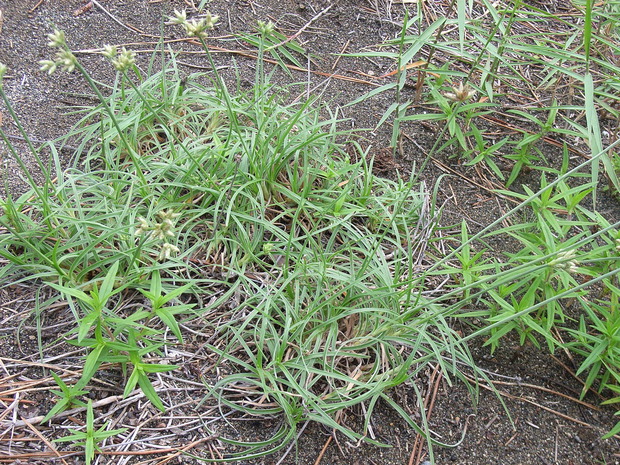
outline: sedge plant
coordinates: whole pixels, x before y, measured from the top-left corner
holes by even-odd
[[[231,92],[209,53],[208,32],[218,21],[214,14],[191,20],[181,11],[172,20],[202,44],[213,72],[181,78],[175,59],[162,59],[162,72],[141,73],[131,51],[107,47],[102,51],[118,72],[117,81],[105,98],[57,31],[49,38],[58,55],[42,65],[50,72],[60,68],[83,73],[102,103],[84,111],[79,125],[67,136],[79,139],[80,154],[67,170],[54,161],[56,181],[48,168],[45,189],[33,184],[31,193],[3,200],[1,221],[7,232],[0,237],[0,255],[11,263],[3,272],[3,279],[37,279],[57,289],[67,300],[76,322],[69,336],[74,344],[88,348],[82,377],[73,388],[61,387],[56,412],[75,404],[102,363],[115,364],[124,376],[124,395],[139,386],[155,407],[166,409],[151,378],[176,366],[152,361],[166,344],[183,344],[183,323],[200,321],[217,336],[205,344],[229,374],[215,381],[206,376],[204,404],[219,406],[232,419],[235,415],[284,419],[269,438],[245,445],[223,436],[221,441],[244,447],[220,460],[253,460],[281,449],[295,438],[300,424],[313,420],[354,439],[384,445],[369,428],[372,415],[380,401],[392,407],[412,427],[426,436],[430,453],[437,441],[430,436],[428,423],[417,424],[389,394],[394,387],[411,382],[431,363],[439,365],[447,380],[464,379],[461,366],[477,372],[466,342],[485,334],[493,348],[512,330],[524,341],[543,341],[551,351],[559,345],[552,332],[573,318],[565,312],[567,304],[590,302],[577,331],[566,346],[586,357],[580,373],[587,373],[588,386],[600,385],[616,392],[616,333],[618,224],[611,224],[581,205],[595,184],[571,187],[569,178],[599,162],[611,148],[594,152],[591,160],[541,180],[541,188],[514,195],[520,205],[472,236],[463,224],[459,244],[445,257],[433,250],[432,239],[437,217],[433,196],[410,181],[376,178],[363,150],[351,141],[355,156],[336,141],[353,137],[338,130],[339,118],[310,100],[297,104],[286,103],[287,88],[274,88],[259,66],[253,90]],[[438,73],[433,103],[443,108],[444,132],[476,161],[494,162],[495,151],[535,146],[540,140],[504,141],[491,146],[475,121],[490,107],[482,100],[475,101],[463,73]],[[523,246],[521,250],[496,263],[484,255],[485,238],[507,234]],[[475,88],[480,93],[509,66],[489,44],[493,59],[472,57],[490,77]],[[426,43],[401,33],[400,44],[413,43],[394,54],[403,72]],[[450,325],[451,317],[482,319],[486,324],[463,339]],[[434,274],[454,279],[454,287],[425,297],[425,279]],[[358,430],[340,422],[340,411],[353,408],[365,409],[365,422]],[[255,39],[261,57],[267,44],[279,43],[271,25],[263,23]],[[143,299],[138,312],[125,312],[134,288]],[[511,49],[509,29],[501,22],[503,50]],[[391,109],[402,119],[410,104],[399,102]],[[586,301],[595,283],[602,283],[604,292]],[[519,223],[498,232],[497,224],[517,218]],[[404,89],[402,73],[397,84],[376,91]],[[453,45],[436,42],[435,47],[447,54]],[[464,10],[459,9],[458,26],[465,29]],[[484,157],[470,152],[472,139]],[[429,28],[428,38],[442,25],[438,23]],[[516,215],[526,212],[534,219],[526,221]]]
[[[75,323],[66,336],[69,342],[86,350],[81,377],[73,387],[61,386],[58,404],[46,420],[79,401],[104,363],[123,377],[122,393],[126,396],[137,386],[154,406],[164,411],[167,406],[160,395],[162,375],[177,368],[163,360],[165,345],[184,344],[184,325],[199,322],[216,336],[204,343],[229,375],[212,382],[206,375],[204,403],[231,410],[226,416],[282,417],[281,427],[258,445],[251,443],[221,460],[250,460],[277,451],[294,439],[301,422],[315,421],[341,432],[351,439],[386,445],[372,434],[370,419],[380,401],[390,405],[410,426],[426,436],[431,453],[434,443],[426,423],[417,424],[390,395],[392,388],[412,381],[432,363],[440,365],[446,380],[464,379],[459,366],[475,368],[468,350],[442,314],[442,306],[424,305],[421,268],[438,218],[433,195],[411,181],[381,179],[372,174],[372,164],[351,133],[339,131],[340,118],[312,100],[291,104],[284,101],[289,88],[275,88],[259,67],[254,90],[231,92],[209,54],[208,31],[216,25],[216,15],[190,20],[184,12],[177,12],[172,21],[200,42],[212,65],[212,72],[181,77],[175,59],[162,59],[162,71],[145,73],[139,69],[133,51],[104,46],[102,52],[117,72],[116,82],[105,97],[70,49],[62,32],[54,31],[49,40],[58,55],[42,64],[46,71],[81,72],[101,102],[81,111],[81,121],[66,137],[77,141],[78,153],[67,169],[54,157],[45,190],[33,185],[29,193],[2,201],[0,253],[8,262],[4,279],[33,280],[55,289],[67,302]],[[97,442],[108,435],[89,426],[87,432],[71,435],[65,440],[82,443],[91,459]],[[360,428],[338,422],[343,409],[364,408],[368,418]],[[274,26],[266,22],[258,31],[259,57]],[[244,446],[222,436],[221,441]],[[350,140],[347,148],[337,141]]]

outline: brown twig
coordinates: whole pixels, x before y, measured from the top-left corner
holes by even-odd
[[[93,8],[93,3],[92,1],[88,1],[86,4],[79,8],[74,11],[73,14],[75,16],[79,16],[83,14]]]
[[[476,182],[444,164],[438,160],[433,157],[431,157],[434,163],[443,170],[451,173],[459,177],[469,183],[501,198],[512,202],[518,205],[520,202],[512,198],[506,196],[484,186]],[[497,187],[498,189],[501,187]]]
[[[585,385],[584,381],[577,376],[573,370],[556,357],[555,356],[550,354],[551,358],[557,363],[561,366],[575,379],[583,386],[585,386]],[[602,401],[603,397],[601,394],[591,387],[590,386],[589,391],[600,399],[601,399]]]
[[[326,13],[333,7],[334,3],[331,3],[312,18],[301,28],[294,34],[283,41],[277,44],[270,46],[265,50],[270,50],[282,46],[295,39],[307,29],[311,24],[317,20]]]
[[[425,398],[423,407],[426,412],[426,420],[429,421],[433,410],[439,387],[443,378],[442,374],[439,370],[439,365],[435,365],[429,381],[429,389]],[[417,465],[421,461],[423,450],[423,439],[421,434],[417,433],[409,460],[408,465]]]
[[[1,422],[2,425],[11,425],[16,427],[32,425],[41,423],[46,416],[37,416],[20,420],[14,422],[6,421]],[[111,396],[97,401],[92,404],[94,409],[96,408],[110,404],[124,399],[124,396]],[[85,406],[64,411],[57,414],[51,419],[58,419],[67,417],[86,410]],[[133,394],[141,397],[143,395],[141,390],[136,390]]]
[[[512,130],[518,132],[528,134],[535,134],[534,130],[533,132],[526,129],[515,126],[507,122],[495,117],[481,115],[480,118],[489,122],[495,123],[501,127]],[[543,136],[542,140],[552,145],[557,147],[562,148],[566,145],[568,151],[569,151],[586,159],[590,159],[591,157],[580,151],[574,148],[569,144],[565,144],[552,138],[548,136]]]
[[[380,84],[366,80],[349,76],[342,75],[325,72],[311,70],[290,64],[284,64],[289,70],[313,74],[324,77],[333,78],[344,81],[373,86],[378,87]],[[257,56],[247,51],[243,50],[228,49],[216,46],[210,46],[210,52],[228,53],[252,59],[257,60]],[[100,54],[102,49],[85,49],[73,52],[78,54]],[[202,45],[193,39],[174,39],[176,40],[166,41],[163,43],[178,42],[186,42],[195,45]],[[152,53],[156,51],[152,49],[145,49],[132,51],[137,54],[142,53]],[[263,57],[263,61],[272,64],[282,64],[276,60]],[[180,53],[193,54],[198,54],[203,52],[193,52],[181,51]],[[133,43],[128,44],[119,44],[118,46],[132,45]],[[170,53],[179,53],[177,50]],[[379,79],[379,78],[372,76],[373,79]],[[139,45],[142,43],[134,43]]]
[[[134,26],[125,24],[114,16],[113,14],[108,11],[96,0],[91,0],[94,5],[96,6],[112,19],[115,22],[124,28],[143,35],[147,35],[147,33],[139,29]]]
[[[133,451],[106,451],[102,453],[111,456],[135,456],[152,455],[166,453],[174,453],[170,458],[163,458],[161,464],[166,463],[174,458],[204,442],[211,441],[219,437],[215,435],[209,435],[196,440],[185,446],[180,448],[171,447],[159,449],[152,449]]]
[[[499,193],[492,189],[486,187],[478,183],[467,177],[455,170],[449,167],[435,158],[431,157],[432,161],[441,169],[447,172],[449,172],[459,177],[469,183],[505,200],[511,201],[516,204],[520,204],[517,200],[504,195]],[[402,132],[403,136],[413,142],[413,138],[406,133]],[[500,189],[499,185],[496,189]]]
[[[37,4],[29,10],[29,14],[31,14],[45,1],[43,0],[39,0]]]
[[[46,459],[52,457],[59,457],[49,452],[32,452],[28,453],[24,453],[5,455],[0,455],[0,463],[8,463],[12,464],[21,463],[18,461],[22,460],[29,461],[39,459]],[[80,452],[70,451],[57,451],[60,457],[67,457],[80,454]]]
[[[476,383],[483,388],[491,392],[499,394],[510,399],[525,402],[535,406],[559,417],[588,428],[599,430],[600,428],[562,413],[555,410],[523,397],[517,396],[504,391],[498,390],[483,383],[481,379],[475,380],[466,375],[465,378],[472,382]],[[563,396],[579,403],[583,403],[582,402],[570,397],[571,396]],[[620,435],[614,435],[613,438],[620,440]],[[500,384],[501,382],[496,381],[492,383]],[[554,392],[555,394],[562,395],[561,393]],[[586,407],[589,404],[585,403]]]
[[[113,456],[143,456],[165,454],[173,453],[177,456],[195,447],[200,444],[217,438],[217,436],[206,436],[191,443],[182,448],[177,448],[171,447],[160,449],[151,449],[132,451],[103,451],[97,452],[98,455]],[[68,465],[64,458],[74,455],[80,454],[80,452],[64,451],[55,450],[45,438],[37,434],[42,441],[49,445],[52,451],[46,452],[38,452],[4,455],[0,455],[0,463],[15,463],[19,460],[44,459],[54,457],[60,458],[65,465]]]
[[[350,44],[351,40],[349,39],[342,48],[338,55],[337,56],[331,68],[332,70],[333,71],[334,71],[340,60],[342,56],[342,55],[346,50]]]
[[[33,425],[29,423],[25,423],[28,428],[44,443],[45,443],[52,453],[61,460],[64,465],[68,465],[68,464],[64,459],[57,449],[42,435],[40,433]]]
[[[527,387],[533,389],[538,390],[559,396],[567,399],[573,402],[593,410],[600,411],[600,408],[594,405],[573,397],[569,395],[541,386],[521,382],[517,383],[513,382],[497,381],[493,381],[493,384],[512,386]]]
[[[319,465],[329,445],[333,439],[333,435],[330,435],[326,441],[313,465]]]
[[[374,86],[378,86],[378,84],[368,81],[353,77],[318,71],[310,70],[298,66],[287,64],[283,64],[290,70],[307,73],[309,72],[316,75],[326,77],[330,77],[345,81],[352,82]],[[234,54],[256,60],[258,57],[248,52],[240,50],[230,50],[215,46],[210,47],[215,51]],[[282,64],[276,60],[263,57],[263,61],[272,64]],[[193,44],[200,45],[200,43],[190,39],[188,42]]]

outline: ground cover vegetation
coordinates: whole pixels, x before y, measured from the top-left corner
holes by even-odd
[[[443,150],[494,175],[502,185],[497,193],[513,200],[515,208],[475,234],[465,221],[451,237],[440,234],[440,210],[433,187],[427,188],[416,176],[391,180],[376,176],[357,132],[341,130],[341,117],[315,98],[291,103],[298,87],[274,87],[262,61],[267,56],[284,68],[295,60],[300,45],[279,34],[272,23],[262,21],[250,37],[258,51],[256,79],[251,90],[231,89],[220,77],[209,51],[208,36],[218,18],[204,11],[192,18],[180,11],[170,20],[199,42],[212,65],[212,72],[182,77],[163,44],[146,72],[135,65],[133,52],[108,45],[102,52],[118,72],[114,84],[96,83],[73,53],[61,30],[49,35],[55,57],[41,62],[44,71],[79,71],[101,103],[81,110],[82,120],[67,137],[45,146],[53,154],[48,162],[30,145],[46,181],[37,184],[23,165],[32,190],[2,199],[0,254],[8,263],[0,272],[4,282],[43,281],[57,292],[52,299],[65,299],[75,320],[72,330],[58,338],[85,349],[83,367],[77,380],[55,372],[57,402],[42,421],[47,422],[76,405],[88,409],[86,428],[61,439],[83,447],[87,464],[107,438],[127,431],[95,426],[92,400],[86,400],[90,382],[104,366],[122,371],[125,397],[139,388],[157,409],[167,409],[152,381],[158,374],[174,372],[176,365],[158,362],[169,346],[183,344],[189,322],[200,322],[224,374],[216,379],[204,378],[205,403],[217,403],[222,410],[284,419],[274,436],[251,444],[219,437],[239,449],[209,461],[253,460],[284,448],[297,437],[299,425],[311,419],[354,439],[375,442],[369,421],[379,401],[389,406],[426,439],[431,462],[438,440],[430,433],[424,413],[415,421],[391,395],[391,388],[411,382],[432,363],[449,382],[460,380],[476,392],[467,375],[484,378],[469,353],[468,342],[481,337],[495,350],[509,332],[550,352],[565,350],[577,357],[584,395],[591,389],[605,394],[605,403],[620,403],[619,225],[597,211],[597,196],[603,188],[618,195],[617,119],[619,2],[582,3],[583,16],[570,22],[550,12],[518,1],[503,6],[454,0],[454,18],[430,18],[422,7],[405,12],[400,36],[358,56],[393,59],[397,79],[350,103],[355,106],[380,93],[393,92],[394,102],[377,124],[392,124],[392,145],[396,157],[404,126],[417,122],[439,123],[441,129],[428,159]],[[498,140],[486,132],[484,121],[504,109],[507,95],[525,92],[546,94],[530,106],[509,107],[505,113],[528,123],[532,129]],[[588,157],[575,163],[571,146],[564,144],[560,167],[550,164],[539,142],[558,134],[588,148]],[[562,39],[521,30],[542,19],[560,22]],[[78,140],[75,160],[68,169],[61,168],[57,144]],[[365,410],[365,423],[357,429],[340,421],[343,410],[358,406]],[[486,243],[497,237],[510,237],[518,246],[510,252],[494,251]],[[524,171],[539,172],[537,187],[517,184]],[[455,55],[469,65],[469,72],[454,71],[445,59]],[[537,80],[520,74],[524,63],[538,70]],[[570,101],[552,95],[551,88],[572,93]],[[465,334],[454,328],[458,320],[471,330]],[[620,422],[606,436],[620,433]],[[498,165],[510,160],[507,172]],[[12,105],[0,90],[8,110]],[[8,148],[12,142],[0,131]]]

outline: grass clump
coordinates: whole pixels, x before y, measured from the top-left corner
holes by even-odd
[[[119,73],[117,81],[106,98],[71,53],[61,32],[53,33],[51,45],[59,49],[56,61],[43,62],[49,72],[58,67],[80,70],[102,102],[86,111],[79,126],[68,135],[80,145],[73,165],[63,170],[52,144],[53,166],[40,164],[46,176],[44,184],[17,198],[9,196],[2,201],[0,255],[11,264],[4,270],[4,279],[41,280],[59,291],[68,301],[76,323],[65,337],[87,350],[81,377],[72,388],[62,381],[59,403],[45,420],[77,403],[103,362],[118,366],[129,373],[123,393],[126,397],[137,385],[159,410],[167,408],[151,380],[153,374],[177,369],[175,365],[152,363],[151,358],[163,355],[162,346],[183,342],[183,325],[200,321],[213,336],[206,344],[230,374],[212,383],[205,377],[205,403],[216,402],[247,416],[283,415],[282,428],[273,437],[225,459],[250,459],[278,450],[294,438],[298,423],[313,420],[338,430],[350,438],[374,441],[368,425],[377,402],[384,400],[418,431],[425,432],[388,395],[390,389],[411,379],[431,362],[441,365],[445,376],[460,376],[456,362],[472,366],[468,351],[448,324],[440,306],[422,305],[421,271],[436,219],[433,200],[423,188],[375,177],[363,152],[356,143],[339,144],[353,135],[337,131],[338,117],[311,101],[295,104],[285,103],[286,90],[272,87],[258,69],[256,86],[249,92],[230,93],[218,74],[181,77],[174,60],[164,63],[163,70],[143,78],[130,51],[106,47],[105,53]],[[367,411],[365,423],[357,430],[341,422],[339,412],[362,403]],[[190,23],[192,33],[204,43],[207,23]]]

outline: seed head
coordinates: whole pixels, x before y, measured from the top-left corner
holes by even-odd
[[[176,213],[171,209],[167,209],[159,212],[158,211],[158,216],[163,220],[171,220],[180,216],[180,213]]]
[[[50,74],[54,73],[59,66],[63,71],[72,72],[75,68],[77,64],[77,59],[70,50],[61,50],[56,53],[55,60],[42,60],[38,63],[41,64],[41,70],[49,73]]]
[[[453,86],[452,88],[453,92],[448,92],[444,93],[445,97],[455,102],[464,102],[468,100],[475,95],[475,90],[471,89],[468,85],[464,85],[461,81],[458,86]]]
[[[168,243],[164,243],[161,248],[159,253],[158,260],[162,261],[170,258],[171,254],[176,254],[180,252],[179,248],[173,245]]]
[[[180,12],[176,10],[174,12],[174,17],[170,17],[171,22],[174,24],[183,25],[186,21],[187,23],[187,15],[185,9]]]
[[[202,18],[198,20],[196,19],[187,20],[187,15],[185,11],[180,12],[175,10],[174,17],[170,18],[171,22],[182,26],[188,36],[206,39],[207,35],[207,31],[214,28],[219,18],[217,15],[213,15],[209,12]]]
[[[67,50],[62,50],[57,53],[57,60],[56,64],[60,66],[63,71],[72,72],[75,68],[77,64],[77,60],[71,51]]]
[[[137,228],[136,229],[135,234],[138,236],[142,235],[142,234],[150,229],[150,226],[147,220],[143,217],[139,217],[138,220],[139,224]]]
[[[572,250],[565,250],[558,253],[554,259],[549,262],[550,265],[556,269],[565,270],[572,274],[578,272],[578,263],[576,259],[576,252],[573,248]]]
[[[103,56],[111,60],[112,60],[117,57],[118,51],[118,50],[116,46],[106,45],[104,47],[104,51],[102,52]]]
[[[123,47],[120,53],[117,57],[112,60],[112,64],[116,70],[122,72],[126,71],[135,64],[135,53],[127,50]]]
[[[66,41],[64,31],[61,31],[57,29],[55,29],[53,33],[47,34],[49,35],[47,36],[50,41],[47,46],[58,48],[64,48],[66,45]]]
[[[52,74],[56,71],[57,67],[56,63],[54,61],[50,60],[42,60],[38,62],[41,64],[41,70],[47,72],[51,75]]]
[[[275,24],[271,21],[266,22],[259,20],[257,22],[257,27],[258,31],[263,37],[270,36],[273,32],[275,29]]]
[[[207,28],[209,29],[213,29],[217,23],[218,19],[219,21],[219,16],[217,15],[213,15],[209,12],[207,12],[205,18],[205,23]]]

